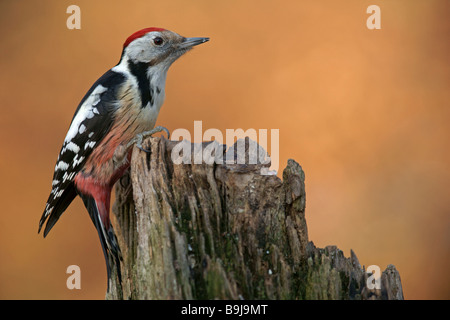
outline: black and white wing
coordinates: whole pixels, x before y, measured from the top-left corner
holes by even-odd
[[[117,101],[118,91],[125,80],[125,76],[121,73],[110,70],[97,80],[81,101],[77,109],[73,118],[57,160],[52,183],[52,189],[46,204],[44,212],[40,220],[38,233],[47,219],[48,219],[44,232],[44,238],[62,214],[77,195],[76,189],[74,183],[74,179],[76,175],[82,168],[95,147],[105,136],[110,129],[114,122],[114,110],[117,106]]]

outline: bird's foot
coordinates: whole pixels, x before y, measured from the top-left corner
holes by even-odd
[[[135,138],[132,139],[127,145],[127,149],[128,149],[133,145],[135,144],[138,149],[145,152],[150,152],[150,150],[147,150],[142,147],[142,143],[144,139],[156,133],[161,132],[163,131],[167,133],[167,137],[169,140],[170,136],[170,133],[168,129],[164,127],[160,126],[158,126],[154,128],[154,129],[137,134]]]

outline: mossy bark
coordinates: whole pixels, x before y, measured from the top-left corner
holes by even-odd
[[[305,216],[305,175],[300,165],[293,160],[289,160],[281,181],[276,175],[262,175],[260,170],[268,164],[206,164],[174,164],[171,157],[173,149],[179,142],[158,138],[150,138],[143,144],[150,152],[143,152],[136,148],[133,152],[130,171],[116,184],[116,201],[113,207],[115,218],[115,228],[123,255],[121,284],[114,273],[107,299],[403,299],[400,276],[392,265],[382,274],[381,289],[367,289],[367,275],[352,251],[350,258],[345,258],[342,251],[332,246],[321,249],[317,248],[309,241]],[[195,157],[195,150],[204,150],[211,143],[202,143],[202,149],[193,146],[191,156]],[[224,151],[223,145],[214,150]]]

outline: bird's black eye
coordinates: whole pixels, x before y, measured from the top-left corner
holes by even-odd
[[[153,40],[154,44],[158,46],[162,45],[164,41],[161,37],[155,37]]]

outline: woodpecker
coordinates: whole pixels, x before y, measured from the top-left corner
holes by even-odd
[[[109,216],[111,190],[116,181],[121,177],[130,165],[132,146],[135,145],[142,150],[142,138],[161,131],[169,132],[163,127],[154,128],[158,114],[165,98],[165,84],[168,69],[177,59],[192,48],[209,40],[203,37],[186,38],[166,29],[152,27],[143,29],[130,35],[124,43],[119,63],[101,76],[92,86],[81,101],[76,110],[61,149],[55,166],[51,191],[39,224],[38,234],[45,222],[44,238],[78,194],[81,198],[98,233],[106,262],[108,290],[111,276],[111,263],[117,264],[119,280],[121,252]]]

